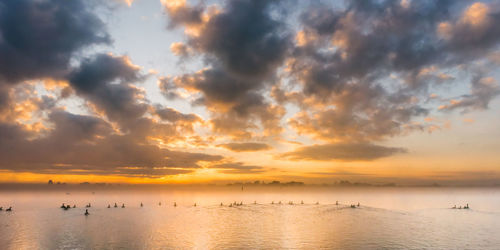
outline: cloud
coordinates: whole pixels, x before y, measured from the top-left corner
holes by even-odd
[[[178,25],[196,25],[202,23],[202,15],[204,11],[204,5],[189,6],[185,0],[177,0],[173,1],[165,0],[160,0],[165,7],[165,9],[169,16],[169,27],[172,28]]]
[[[111,40],[104,25],[87,2],[77,1],[45,0],[39,1],[22,0],[18,1],[4,1],[0,5],[0,169],[18,172],[76,174],[119,175],[133,177],[138,176],[156,178],[165,175],[188,173],[201,166],[201,162],[218,163],[224,156],[177,151],[158,146],[158,144],[184,141],[194,133],[193,124],[204,122],[198,115],[184,114],[173,109],[159,105],[152,106],[145,96],[145,91],[137,86],[148,77],[125,56],[99,53],[82,57],[83,50],[93,45],[110,44]],[[69,112],[58,102],[62,99],[74,98],[73,93],[84,100],[82,107],[91,115],[80,115]],[[44,85],[35,87],[35,83],[23,82],[32,79],[43,80]],[[44,86],[47,94],[40,94],[36,88]],[[51,81],[62,83],[48,88]]]
[[[170,49],[173,54],[180,57],[180,58],[184,58],[189,57],[192,52],[190,48],[186,45],[184,43],[178,42],[176,42],[171,44]]]
[[[261,166],[245,165],[244,163],[238,162],[229,162],[231,163],[226,163],[213,165],[209,168],[219,169],[218,172],[228,174],[248,174],[261,173],[266,171]]]
[[[130,7],[134,1],[135,0],[124,0],[122,1]]]
[[[328,141],[342,140],[347,142],[374,141],[407,133],[416,130],[424,130],[431,125],[415,122],[433,111],[422,100],[429,96],[429,89],[444,84],[455,84],[457,78],[444,72],[472,60],[481,60],[500,40],[495,27],[500,27],[496,7],[492,4],[461,1],[350,1],[344,5],[310,4],[298,14],[299,30],[295,30],[295,45],[293,37],[294,28],[285,17],[288,13],[282,10],[290,3],[279,1],[254,1],[236,0],[225,2],[224,6],[208,7],[201,5],[191,6],[184,1],[165,4],[173,27],[185,27],[187,41],[177,45],[181,58],[188,49],[194,54],[202,56],[206,67],[196,72],[164,79],[161,84],[162,92],[168,99],[178,97],[177,88],[184,89],[197,98],[192,104],[205,106],[210,111],[212,128],[215,133],[229,135],[235,138],[251,138],[263,129],[265,135],[278,135],[282,130],[280,121],[285,114],[283,106],[274,105],[267,97],[270,89],[272,98],[280,104],[293,103],[302,110],[287,122],[299,133],[310,135],[317,139]],[[438,27],[449,23],[451,34],[445,38]],[[470,31],[477,40],[471,42],[461,38]],[[398,84],[387,84],[389,75],[402,83]]]
[[[304,107],[305,111],[296,113],[287,123],[300,134],[307,134],[319,139],[327,141],[349,141],[351,142],[379,140],[389,136],[394,136],[415,129],[410,126],[405,126],[411,124],[411,118],[417,116],[425,116],[429,111],[412,102],[412,96],[398,96],[397,98],[388,93],[380,85],[372,85],[362,82],[354,82],[349,85],[345,86],[344,90],[336,95],[330,97],[329,101],[330,107],[322,107],[308,112],[309,106]],[[304,103],[300,98],[297,102]]]
[[[112,83],[124,84],[137,81],[141,79],[140,68],[132,64],[127,57],[118,56],[114,56],[110,54],[96,54],[90,58],[86,58],[82,60],[79,67],[73,70],[69,76],[69,81],[76,89],[85,93],[91,93],[103,86]]]
[[[49,120],[56,126],[52,132],[51,137],[57,140],[66,140],[77,143],[84,142],[95,142],[100,137],[108,135],[112,132],[112,128],[108,123],[97,117],[78,115],[73,114],[60,110],[56,110],[49,114]]]
[[[0,83],[0,115],[5,112],[7,112],[11,104],[10,92],[8,86],[4,85],[5,84]]]
[[[472,78],[471,87],[471,93],[467,95],[462,96],[458,98],[449,100],[448,104],[440,105],[439,110],[445,111],[449,111],[457,109],[461,109],[464,113],[473,110],[482,110],[487,109],[490,101],[497,96],[500,95],[500,89],[498,85],[496,80],[492,77],[485,77],[480,74],[478,74]]]
[[[475,2],[470,5],[463,11],[461,16],[456,20],[444,21],[438,24],[437,29],[439,36],[447,42],[446,46],[451,50],[458,51],[463,54],[468,53],[477,54],[477,51],[480,51],[495,45],[498,41],[500,37],[500,29],[498,25],[500,22],[500,8],[490,3]]]
[[[259,0],[255,1],[243,0],[237,0],[233,1],[228,1],[224,9],[220,12],[212,16],[204,25],[199,36],[191,37],[188,42],[193,47],[209,55],[215,56],[217,63],[219,63],[229,72],[250,78],[261,78],[273,73],[274,69],[282,62],[285,57],[290,40],[289,35],[282,22],[272,17],[270,13],[273,8],[278,8],[277,3],[280,1],[269,1]]]
[[[182,29],[185,39],[170,45],[171,52],[185,62],[189,59],[199,60],[176,75],[157,78],[160,91],[169,100],[184,99],[208,114],[206,119],[194,113],[183,113],[173,107],[152,103],[143,83],[150,76],[124,56],[95,52],[112,43],[98,8],[102,2],[51,0],[4,0],[0,5],[0,169],[41,173],[102,174],[153,177],[191,172],[199,168],[214,168],[223,173],[261,173],[267,168],[228,160],[222,156],[173,150],[174,146],[202,148],[212,144],[238,153],[272,149],[268,144],[249,141],[278,140],[285,128],[292,128],[286,134],[297,139],[297,134],[313,138],[315,145],[303,145],[296,150],[282,154],[278,158],[295,161],[367,161],[406,152],[401,148],[377,145],[381,141],[412,132],[436,130],[441,119],[429,120],[424,117],[437,117],[436,110],[468,112],[487,109],[500,92],[495,75],[498,50],[500,42],[500,6],[492,1],[474,2],[459,0],[428,1],[372,0],[353,0],[340,4],[271,0],[230,0],[208,6],[202,1],[197,4],[183,0],[162,1],[168,21],[168,31]],[[462,90],[470,77],[470,92],[448,96],[443,89]],[[235,141],[231,143],[218,144],[222,141]],[[299,6],[293,13],[287,10]]]
[[[161,106],[156,108],[155,113],[164,121],[171,122],[169,123],[174,124],[179,127],[183,129],[183,131],[194,132],[194,130],[193,125],[197,123],[201,123],[200,124],[204,122],[202,118],[195,114],[185,114],[171,108],[165,108]]]
[[[49,115],[50,121],[55,127],[45,136],[38,136],[15,124],[0,123],[0,169],[15,171],[27,171],[35,173],[55,172],[61,174],[73,174],[79,171],[88,174],[117,175],[142,175],[146,177],[156,177],[160,175],[181,173],[200,167],[199,162],[216,162],[222,160],[223,156],[198,153],[192,153],[168,150],[154,145],[139,143],[129,135],[118,135],[113,133],[110,125],[105,121],[96,117],[70,114],[64,111],[54,111]],[[37,136],[33,140],[32,136]]]
[[[464,9],[465,1],[412,1],[407,9],[400,5],[400,1],[350,1],[344,9],[320,5],[306,10],[300,15],[304,33],[318,35],[317,41],[297,47],[294,53],[296,59],[293,71],[304,81],[306,94],[318,94],[322,91],[338,91],[353,77],[360,79],[384,76],[387,72],[404,73],[417,71],[432,65],[442,65],[446,67],[466,62],[472,58],[481,58],[500,41],[499,10],[487,4],[478,2],[465,7],[462,16],[456,18],[451,12],[455,9]],[[442,30],[446,30],[449,25],[450,33],[443,41]]]
[[[176,110],[171,108],[166,108],[160,107],[155,110],[155,111],[158,116],[164,120],[172,122],[177,122],[181,121],[190,122],[199,122],[203,120],[198,116],[194,114],[184,114]]]
[[[219,147],[222,147],[232,151],[239,152],[250,152],[268,150],[272,148],[272,147],[267,144],[263,143],[254,143],[249,142],[245,143],[229,143],[216,145]]]
[[[74,0],[76,1],[52,0],[37,1],[31,0],[4,0],[0,5],[0,80],[12,83],[30,79],[47,77],[58,78],[64,76],[68,69],[71,58],[79,51],[92,45],[109,44],[111,40],[102,21],[93,12],[87,1]]]
[[[402,148],[387,147],[378,145],[363,143],[339,143],[335,144],[330,144],[314,145],[301,147],[294,151],[288,152],[280,155],[279,158],[295,161],[309,160],[316,161],[329,161],[333,160],[346,161],[370,161],[400,153],[404,153],[407,151]]]
[[[175,97],[171,90],[173,85],[202,95],[194,103],[204,105],[211,111],[213,129],[218,133],[225,133],[236,137],[251,136],[249,129],[256,129],[260,125],[270,134],[280,131],[278,124],[282,112],[276,112],[278,107],[273,107],[262,95],[262,90],[266,85],[271,83],[277,69],[285,58],[290,45],[290,36],[282,21],[272,16],[271,12],[279,7],[279,1],[261,1],[238,0],[226,2],[223,8],[215,10],[206,8],[202,6],[189,7],[185,1],[165,3],[171,24],[184,25],[187,36],[187,47],[182,46],[183,50],[189,50],[206,58],[207,67],[198,72],[175,77],[161,84],[164,95],[168,97]],[[236,127],[232,128],[225,122],[229,120],[236,120],[240,127],[238,132]],[[190,32],[194,24],[197,32]],[[256,119],[260,124],[256,124]]]
[[[178,92],[178,88],[174,81],[171,77],[159,77],[157,83],[163,96],[167,99],[169,100],[173,100],[178,98],[182,98]]]
[[[145,76],[140,73],[140,68],[132,64],[127,57],[115,56],[108,54],[98,54],[89,58],[85,58],[78,67],[72,70],[68,77],[70,84],[75,88],[77,92],[93,103],[98,110],[103,111],[110,120],[118,122],[123,129],[129,129],[131,124],[146,113],[148,106],[143,100],[144,92],[131,83],[143,80]]]
[[[273,87],[272,96],[281,104],[292,103],[302,109],[287,122],[299,133],[329,142],[338,141],[349,142],[376,141],[418,130],[423,130],[432,125],[416,122],[437,108],[427,105],[423,100],[427,100],[430,88],[439,88],[442,84],[453,85],[461,84],[456,77],[445,73],[458,68],[470,74],[470,70],[462,66],[482,62],[500,41],[498,8],[494,4],[459,1],[408,1],[403,4],[399,1],[348,1],[345,6],[333,6],[325,4],[312,4],[300,13],[299,20],[301,26],[297,33],[296,43],[292,53],[286,60],[287,81]],[[476,83],[470,96],[464,96],[453,104],[440,107],[448,110],[455,106],[472,106],[486,108],[496,92],[486,95],[486,91],[494,89]],[[482,96],[483,103],[479,102],[477,97]],[[446,28],[449,34],[443,37]]]

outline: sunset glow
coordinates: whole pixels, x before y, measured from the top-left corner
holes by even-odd
[[[65,183],[115,183],[158,184],[225,183],[244,181],[298,181],[317,184],[347,180],[371,183],[476,185],[500,183],[500,37],[500,5],[494,1],[251,1],[129,0],[97,2],[52,0],[9,0],[0,2],[0,183],[46,183],[49,179]]]

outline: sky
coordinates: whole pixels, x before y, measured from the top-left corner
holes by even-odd
[[[1,0],[0,5],[0,182],[45,182],[49,179],[63,182],[178,183],[223,183],[239,181],[302,181],[308,183],[330,183],[341,180],[377,183],[417,184],[421,183],[500,184],[500,71],[500,1],[430,0],[370,0],[330,1],[266,0],[187,1],[183,0]]]

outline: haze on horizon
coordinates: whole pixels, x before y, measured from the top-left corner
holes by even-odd
[[[0,183],[46,182],[50,179],[66,182],[193,183],[221,183],[239,181],[302,181],[308,183],[329,183],[340,180],[380,183],[392,182],[399,183],[440,182],[470,184],[500,184],[500,86],[500,1],[430,0],[368,0],[334,1],[227,0],[223,1],[143,0],[106,1],[102,0],[3,0],[0,4]]]

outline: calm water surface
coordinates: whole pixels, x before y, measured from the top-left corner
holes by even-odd
[[[352,189],[317,189],[303,190],[284,188],[275,190],[211,190],[197,191],[189,190],[167,191],[73,191],[69,194],[58,191],[0,191],[0,207],[13,206],[14,212],[0,211],[0,249],[213,249],[240,248],[279,249],[486,249],[500,249],[500,189],[394,188]],[[65,211],[58,207],[64,202],[71,205],[76,204],[78,208]],[[470,203],[470,210],[448,209],[454,205],[461,206]],[[84,216],[85,203],[92,203],[89,216]],[[112,207],[116,201],[119,205],[125,203],[126,208],[106,208],[109,203]],[[243,206],[227,207],[233,201],[243,202]],[[361,208],[351,209],[349,204],[361,202]],[[295,205],[289,205],[288,201],[293,201]],[[334,205],[338,199],[340,205]]]

